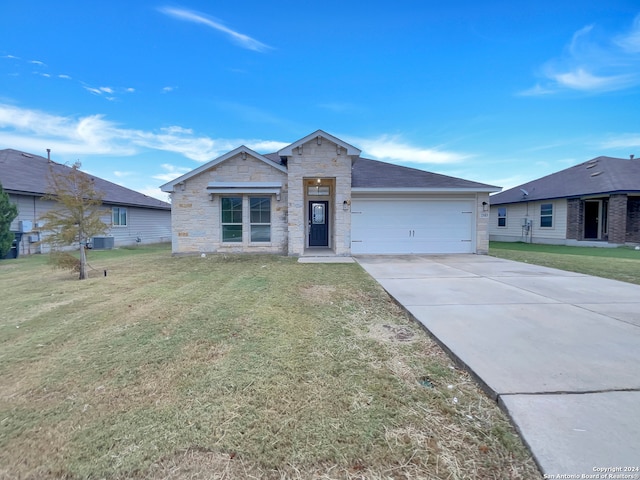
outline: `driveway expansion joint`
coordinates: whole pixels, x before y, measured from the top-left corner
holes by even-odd
[[[595,394],[602,393],[625,392],[640,392],[640,387],[631,387],[629,388],[614,388],[610,389],[588,390],[581,390],[577,391],[573,390],[569,391],[550,391],[528,392],[518,392],[498,393],[497,395],[498,401],[501,397],[523,395],[536,395],[540,396],[549,395],[576,395]]]

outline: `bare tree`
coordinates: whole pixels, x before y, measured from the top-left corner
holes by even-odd
[[[58,208],[51,209],[39,219],[44,222],[43,230],[49,233],[43,241],[50,243],[53,247],[66,246],[78,244],[80,252],[79,269],[79,280],[87,278],[87,268],[86,249],[88,240],[92,237],[104,233],[109,226],[102,221],[101,217],[107,213],[101,208],[103,195],[95,187],[94,179],[86,173],[80,171],[81,164],[78,160],[71,168],[51,168],[49,179],[49,192],[42,198],[58,202]]]

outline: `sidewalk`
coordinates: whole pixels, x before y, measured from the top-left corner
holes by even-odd
[[[476,376],[487,392],[510,416],[530,449],[543,474],[556,478],[566,475],[592,475],[604,473],[594,469],[616,467],[640,467],[640,286],[479,255],[425,255],[421,256],[361,256],[356,260],[461,363]],[[640,471],[609,471],[605,475],[624,474],[640,479]]]

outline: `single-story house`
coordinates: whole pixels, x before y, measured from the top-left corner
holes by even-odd
[[[491,196],[491,210],[490,239],[497,241],[520,241],[536,243],[603,246],[616,246],[640,242],[640,159],[624,159],[601,156],[580,164],[496,194]]]
[[[488,253],[489,193],[499,191],[498,187],[363,158],[359,149],[319,129],[275,153],[263,155],[241,146],[162,186],[163,191],[171,193],[172,203],[173,254],[220,252],[264,252],[297,256],[318,254],[344,256],[356,254],[463,253]]]
[[[22,234],[18,254],[47,253],[50,247],[45,243],[37,243],[46,238],[46,232],[42,231],[39,219],[45,212],[58,206],[55,202],[41,199],[48,192],[50,172],[65,173],[70,167],[52,161],[48,158],[11,149],[0,150],[0,182],[12,201],[18,206],[18,217],[12,222],[11,230]],[[97,238],[94,246],[116,247],[144,243],[154,243],[169,242],[171,237],[171,208],[170,204],[118,185],[92,175],[97,190],[103,194],[103,207],[107,212],[103,220],[109,227],[104,237]]]

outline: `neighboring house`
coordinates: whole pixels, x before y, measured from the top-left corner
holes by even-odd
[[[161,190],[172,193],[172,251],[176,254],[217,252],[269,252],[296,256],[324,254],[342,256],[354,254],[463,253],[488,253],[489,193],[499,191],[497,187],[363,158],[359,149],[319,129],[276,153],[263,155],[241,146],[162,186]]]
[[[43,157],[11,149],[0,150],[0,182],[13,203],[17,204],[19,213],[11,227],[13,231],[23,233],[18,254],[45,253],[50,249],[46,243],[38,244],[39,240],[45,240],[46,233],[41,230],[39,219],[46,211],[59,207],[55,202],[41,199],[48,190],[50,172],[63,173],[71,168]],[[171,237],[171,206],[167,203],[93,176],[98,192],[103,194],[103,207],[107,213],[103,220],[109,227],[103,239],[98,240],[105,245],[123,246],[139,243],[150,243],[169,242]]]
[[[640,159],[621,159],[602,156],[558,172],[491,196],[491,214],[490,239],[498,241],[520,241],[538,243],[576,245],[611,246],[640,242]]]

